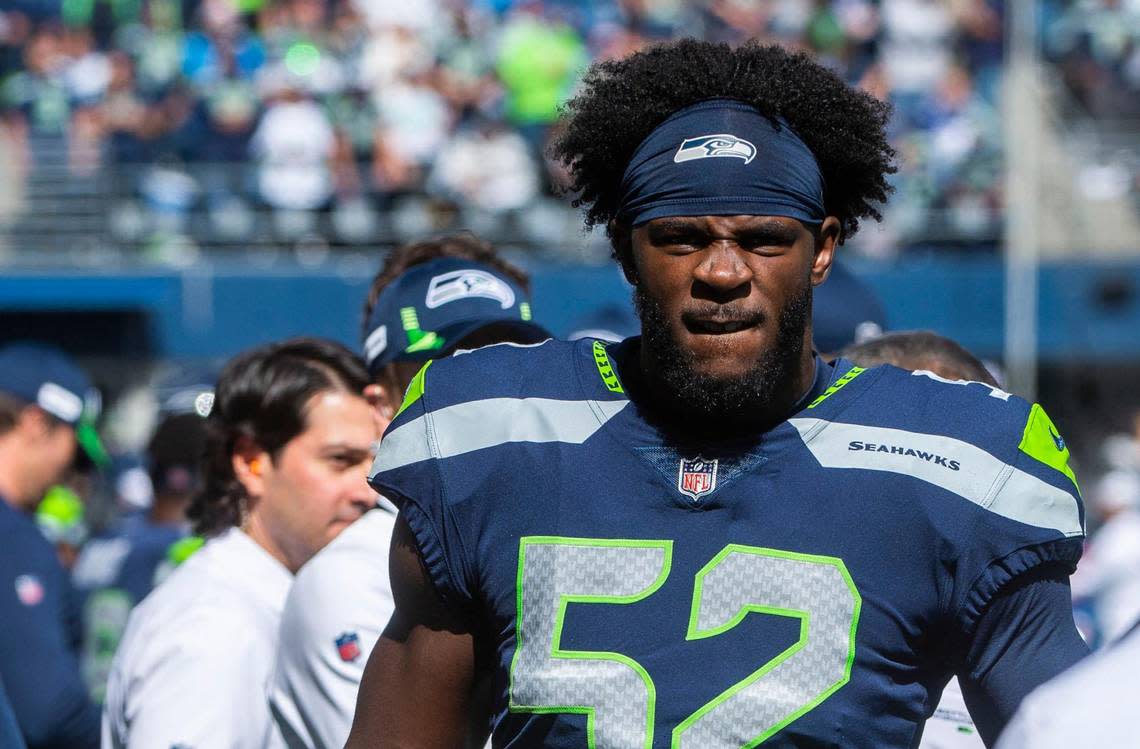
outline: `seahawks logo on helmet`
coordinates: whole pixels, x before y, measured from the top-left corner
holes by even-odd
[[[715,134],[684,139],[673,159],[674,163],[680,163],[693,160],[718,157],[734,157],[743,159],[746,165],[756,156],[756,146],[750,142],[730,134]]]
[[[464,269],[437,275],[431,279],[425,301],[426,306],[430,309],[434,309],[450,302],[465,298],[480,297],[498,301],[503,309],[510,309],[516,302],[515,292],[501,279],[487,272],[476,269]]]

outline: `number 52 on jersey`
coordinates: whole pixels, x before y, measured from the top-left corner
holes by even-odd
[[[735,684],[731,684],[673,728],[671,742],[673,749],[739,749],[758,745],[824,701],[850,680],[861,598],[845,566],[839,559],[730,543],[695,574],[686,640],[714,637],[734,628],[750,614],[792,617],[801,620],[799,640]],[[531,536],[520,539],[517,587],[516,649],[511,664],[509,696],[511,712],[586,714],[589,747],[609,749],[650,749],[654,737],[656,692],[652,678],[640,663],[621,653],[564,649],[561,644],[566,609],[570,603],[630,604],[652,596],[665,582],[671,571],[672,541],[622,540]]]

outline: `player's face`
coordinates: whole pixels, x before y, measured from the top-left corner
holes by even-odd
[[[363,397],[342,392],[326,391],[313,397],[308,404],[306,429],[287,443],[262,472],[263,488],[259,503],[264,524],[294,571],[376,503],[376,494],[367,486],[367,475],[373,455],[373,445],[381,433],[375,410]]]
[[[22,481],[29,489],[30,499],[38,501],[51,485],[60,481],[75,458],[77,443],[74,427],[57,422],[34,407],[29,407],[23,412],[19,427],[28,447],[29,455],[33,457],[26,465],[26,475]]]
[[[711,398],[706,412],[735,407],[735,402],[767,397],[798,364],[810,364],[811,287],[825,280],[832,258],[839,223],[830,217],[816,232],[797,220],[782,217],[728,216],[658,218],[632,230],[632,256],[637,284],[636,296],[643,325],[643,346],[648,347],[662,378],[682,397]],[[718,402],[716,392],[742,388],[732,401]]]

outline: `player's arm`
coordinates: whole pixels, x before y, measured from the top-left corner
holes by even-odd
[[[46,601],[30,605],[23,604],[13,595],[0,600],[0,621],[4,622],[0,638],[0,669],[11,706],[22,731],[31,744],[56,745],[74,747],[96,747],[99,743],[99,711],[90,699],[68,640],[68,636],[56,613],[49,608]],[[6,591],[14,591],[17,575],[5,570]],[[44,574],[45,584],[51,585],[50,578]]]
[[[475,678],[475,637],[464,612],[446,606],[428,577],[410,528],[401,513],[393,534],[388,564],[396,610],[368,660],[359,694],[354,721],[346,749],[372,749],[376,747],[398,747],[402,749],[463,747],[467,741]]]
[[[1088,649],[1077,631],[1073,620],[1071,598],[1066,571],[1055,566],[1043,566],[1017,579],[996,596],[979,619],[958,675],[964,698],[981,736],[988,746],[993,745],[1021,702],[1033,689],[1057,675],[1088,654]]]

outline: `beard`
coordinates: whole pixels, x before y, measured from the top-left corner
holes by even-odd
[[[642,325],[642,346],[653,368],[645,375],[654,379],[672,401],[665,409],[681,417],[702,417],[708,422],[741,422],[758,413],[763,413],[769,405],[788,395],[785,391],[795,382],[795,375],[804,347],[804,334],[812,308],[812,284],[808,281],[790,298],[779,314],[775,344],[761,354],[743,375],[729,378],[712,376],[699,372],[693,352],[682,347],[671,331],[667,316],[657,300],[645,294],[640,286],[634,288],[634,304]],[[790,394],[793,399],[801,394]]]

